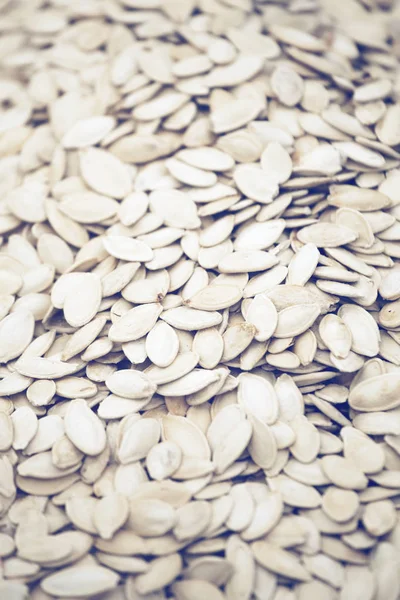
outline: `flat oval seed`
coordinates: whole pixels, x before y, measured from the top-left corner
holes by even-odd
[[[106,436],[103,424],[93,411],[92,411],[84,400],[72,400],[69,404],[65,417],[65,430],[68,437],[75,446],[85,454],[92,456],[96,456],[104,450],[106,443]]]
[[[41,587],[44,592],[58,596],[62,595],[73,596],[79,594],[85,597],[116,588],[119,580],[119,575],[109,569],[94,564],[85,566],[74,566],[62,569],[44,578],[41,583]]]
[[[168,367],[175,359],[179,350],[179,339],[174,329],[165,322],[159,320],[146,336],[146,352],[148,357],[152,362],[154,364],[160,367]]]
[[[319,331],[322,340],[332,353],[338,358],[346,358],[349,354],[351,348],[352,342],[351,334],[345,323],[336,315],[329,314],[324,316],[319,325]]]
[[[146,458],[146,467],[152,479],[159,480],[167,479],[169,477],[179,468],[182,460],[182,450],[178,445],[170,441],[164,441],[152,447],[149,452]]]
[[[357,494],[351,490],[345,490],[331,486],[327,490],[323,496],[322,501],[322,507],[327,516],[337,522],[345,522],[354,517],[359,507],[359,499]]]
[[[222,310],[236,304],[242,297],[242,291],[239,287],[227,285],[213,285],[204,288],[198,292],[186,302],[189,307],[201,310],[211,311]]]
[[[115,372],[108,377],[105,382],[110,391],[116,395],[131,399],[141,399],[151,396],[156,390],[156,385],[150,381],[146,374],[139,371],[123,369]]]
[[[264,567],[273,572],[297,581],[307,581],[311,579],[311,577],[307,570],[302,566],[295,555],[266,541],[257,541],[250,544],[257,562]]]
[[[82,273],[80,278],[66,295],[64,305],[64,315],[67,322],[74,327],[80,327],[90,322],[95,316],[99,309],[102,295],[100,278],[91,273]]]
[[[5,363],[12,359],[19,357],[24,350],[25,350],[32,340],[35,321],[30,311],[19,310],[5,317],[0,323],[0,362]]]
[[[132,185],[130,175],[127,166],[109,152],[98,148],[89,148],[84,150],[80,151],[80,166],[82,177],[89,186],[100,194],[116,198],[123,198],[129,194],[132,190]]]
[[[358,384],[350,391],[349,400],[350,406],[356,410],[366,412],[372,412],[388,410],[398,407],[400,404],[400,374],[393,372],[372,377]]]
[[[150,304],[139,305],[129,310],[122,316],[111,326],[108,334],[111,341],[116,342],[129,342],[138,340],[148,334],[156,323],[159,316],[162,312],[162,306],[157,303],[148,303]]]
[[[377,536],[381,536],[386,534],[394,528],[397,519],[395,506],[391,500],[382,500],[380,501],[368,503],[365,509],[362,519],[365,529],[370,535]]]
[[[321,461],[322,467],[325,473],[334,484],[345,489],[356,490],[362,490],[367,486],[368,481],[364,474],[348,459],[338,456],[331,455],[333,456],[324,456]]]
[[[315,304],[300,304],[300,305],[288,307],[278,313],[278,321],[277,326],[274,332],[274,337],[279,338],[284,338],[293,337],[301,334],[311,327],[314,322],[320,314],[320,308]]]
[[[199,362],[200,366],[206,369],[212,369],[216,367],[220,361],[222,356],[224,345],[223,338],[217,328],[211,327],[197,332],[193,340],[193,350],[199,357]]]
[[[155,255],[152,250],[148,245],[141,241],[123,236],[106,236],[103,240],[105,248],[110,255],[122,260],[133,262],[144,262],[151,261]]]

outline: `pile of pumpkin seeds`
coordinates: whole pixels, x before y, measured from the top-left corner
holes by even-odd
[[[400,381],[400,3],[395,0],[11,0],[0,0],[0,594],[2,600],[98,599],[113,600],[397,600],[400,595]]]

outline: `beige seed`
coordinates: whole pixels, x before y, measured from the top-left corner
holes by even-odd
[[[274,337],[281,338],[286,338],[299,335],[306,331],[314,323],[320,312],[319,308],[316,304],[300,305],[288,307],[278,313],[278,321],[277,326],[274,332]]]
[[[394,505],[390,500],[383,500],[369,503],[366,507],[362,518],[364,526],[369,534],[375,536],[380,536],[389,532],[394,526],[396,522],[396,513]]]
[[[221,310],[233,305],[240,300],[242,296],[242,292],[239,287],[226,285],[216,285],[203,288],[187,301],[188,306],[196,309],[210,311]]]
[[[180,573],[182,568],[182,560],[180,554],[170,554],[167,556],[158,558],[153,560],[147,573],[138,576],[135,583],[138,593],[146,595],[163,588],[174,581]]]
[[[101,284],[100,280],[96,275],[89,273],[82,273],[80,279],[76,281],[74,285],[66,294],[63,308],[66,321],[73,327],[80,327],[90,322],[97,313],[99,309],[101,300]]]
[[[364,489],[368,482],[367,478],[364,475],[350,460],[339,456],[324,456],[322,459],[322,468],[330,480],[336,485],[345,489],[356,490]]]
[[[38,479],[51,479],[68,475],[80,466],[78,463],[69,469],[59,469],[53,464],[51,452],[41,452],[27,459],[19,465],[17,470],[20,475],[27,477],[34,477]]]
[[[32,377],[38,379],[54,379],[64,377],[73,373],[79,368],[79,364],[72,364],[59,361],[40,357],[21,357],[16,364],[16,370],[22,375],[26,377]]]
[[[197,187],[209,187],[215,185],[217,182],[217,178],[215,174],[209,171],[205,171],[196,167],[194,167],[176,159],[171,158],[166,161],[166,167],[172,176],[186,185]]]
[[[108,568],[93,565],[83,567],[75,566],[63,569],[49,576],[42,580],[41,585],[44,592],[58,596],[66,593],[70,596],[78,594],[86,596],[90,596],[97,593],[110,590],[116,587],[119,580],[119,576]]]
[[[106,442],[105,430],[100,420],[89,407],[84,400],[72,400],[69,405],[65,417],[65,430],[68,437],[75,446],[85,454],[92,456],[100,454],[104,449]]]
[[[146,370],[146,374],[150,380],[157,385],[171,382],[176,380],[193,371],[199,361],[199,357],[195,352],[189,351],[178,353],[176,358],[168,367],[162,368],[153,365]]]
[[[158,321],[151,331],[148,334],[146,338],[146,352],[152,363],[160,367],[167,367],[172,363],[178,354],[179,346],[179,342],[178,337],[174,329],[166,323],[162,321]]]
[[[349,403],[353,409],[367,412],[387,410],[397,407],[400,402],[397,391],[400,381],[399,377],[397,373],[388,373],[373,377],[356,385],[349,395]]]
[[[338,225],[331,223],[319,223],[317,224],[311,225],[301,230],[298,235],[300,241],[304,243],[313,243],[319,247],[337,247],[354,241],[358,236],[347,227]]]
[[[272,254],[259,250],[241,250],[234,252],[225,254],[218,263],[218,270],[222,273],[242,273],[260,271],[268,269],[277,263],[277,259]]]
[[[294,106],[301,100],[303,93],[303,82],[300,76],[295,71],[288,67],[284,66],[278,66],[271,75],[271,86],[280,101],[287,106]]]
[[[271,490],[280,493],[285,503],[291,506],[302,508],[315,508],[321,505],[321,497],[318,491],[309,485],[296,481],[285,475],[279,475],[276,477],[268,479],[268,484]]]
[[[14,433],[13,430],[13,424],[10,416],[5,412],[0,412],[0,450],[3,452],[9,450],[13,442]]]
[[[382,470],[385,462],[384,453],[381,447],[365,434],[353,427],[344,427],[341,431],[341,436],[344,443],[344,456],[352,461],[365,473],[376,473]]]
[[[282,184],[289,179],[292,171],[292,161],[290,156],[286,149],[280,144],[276,142],[270,142],[261,155],[260,160],[262,169],[266,172],[271,179],[275,179],[278,184]]]
[[[315,244],[307,243],[297,252],[291,260],[288,266],[288,273],[287,280],[290,285],[304,285],[314,273],[317,266],[320,254]]]
[[[249,453],[255,464],[264,469],[270,468],[275,462],[277,455],[277,446],[275,438],[269,426],[260,420],[253,416],[248,416],[252,427],[252,434],[248,448]],[[244,539],[251,539],[250,536]]]
[[[134,117],[139,120],[148,121],[166,116],[174,112],[186,103],[188,99],[187,95],[176,92],[171,92],[160,96],[153,100],[144,103],[136,108],[133,113]]]
[[[216,446],[213,457],[214,462],[216,466],[216,472],[219,474],[224,472],[237,459],[247,446],[251,438],[252,432],[252,426],[249,421],[243,420],[230,431],[223,442]]]
[[[142,419],[138,416],[134,415],[138,419],[130,421],[122,433],[119,441],[117,454],[120,463],[125,464],[139,460],[147,455],[150,449],[158,443],[160,436],[160,424],[154,419],[150,418],[146,419]]]
[[[193,371],[169,383],[161,384],[158,388],[158,393],[165,396],[184,396],[192,394],[203,389],[214,382],[218,380],[218,375],[215,371],[202,369],[194,369]]]
[[[341,522],[347,521],[355,516],[359,506],[359,500],[357,494],[351,490],[344,490],[330,486],[327,490],[322,499],[322,507],[327,516],[336,521]]]
[[[156,302],[137,306],[129,310],[116,321],[111,327],[109,331],[109,338],[114,342],[129,342],[138,340],[147,334],[154,326],[158,318],[162,311],[162,306]]]
[[[211,328],[204,329],[197,332],[193,340],[193,351],[198,355],[200,366],[206,369],[212,369],[216,367],[220,361],[222,356],[224,345],[223,339],[218,330],[214,327],[209,327]]]
[[[146,467],[152,479],[159,480],[166,479],[174,473],[180,466],[182,458],[182,451],[178,445],[170,441],[164,441],[152,447],[149,452],[146,459]]]
[[[80,223],[92,223],[104,221],[112,217],[117,213],[118,205],[116,201],[110,198],[89,192],[83,193],[78,192],[66,195],[60,203],[59,207],[62,212],[72,219]]]
[[[263,204],[269,204],[278,193],[278,187],[274,178],[270,178],[266,172],[254,166],[242,164],[236,167],[234,174],[236,184],[241,192],[246,195],[246,196]]]
[[[273,245],[278,240],[284,229],[285,223],[282,219],[278,219],[260,223],[255,223],[243,225],[238,232],[235,242],[235,250],[261,250],[266,249]]]
[[[0,324],[0,361],[5,362],[18,357],[26,348],[31,341],[33,336],[34,322],[33,316],[30,312],[21,310],[13,313],[4,318]]]
[[[112,117],[101,116],[103,117],[94,117],[77,121],[65,134],[62,139],[62,145],[66,148],[79,148],[96,144],[109,134],[116,124]]]
[[[202,169],[214,171],[226,171],[231,169],[234,165],[234,160],[227,154],[215,148],[207,147],[199,147],[197,148],[182,150],[178,153],[178,157],[183,161],[192,166]]]
[[[132,185],[127,167],[114,156],[106,151],[96,148],[89,148],[80,152],[80,167],[83,179],[93,189],[100,194],[116,198],[122,198],[128,195],[132,190]]]
[[[163,438],[167,441],[175,443],[181,450],[184,456],[208,460],[210,457],[210,449],[206,438],[202,431],[193,423],[189,419],[182,417],[171,415],[163,417],[162,427],[163,425]]]
[[[324,42],[316,37],[305,31],[289,26],[278,24],[269,25],[269,30],[274,37],[283,42],[305,50],[318,52],[324,50],[325,48]]]
[[[349,354],[352,344],[352,340],[351,333],[344,322],[338,316],[329,314],[324,316],[319,325],[319,331],[322,341],[337,358],[346,358]]]
[[[152,395],[156,390],[156,385],[149,380],[146,375],[138,371],[130,370],[120,370],[110,375],[106,380],[106,384],[112,393],[125,398],[136,399],[145,398]]]
[[[177,521],[173,531],[175,537],[179,540],[187,540],[201,535],[209,525],[211,517],[211,504],[204,501],[193,501],[195,502],[190,502],[177,510]]]
[[[297,415],[290,423],[290,428],[294,431],[295,437],[295,441],[293,445],[291,445],[290,450],[294,457],[300,462],[309,463],[316,459],[320,449],[320,437],[317,429],[304,415]]]
[[[163,535],[172,529],[177,521],[177,517],[173,508],[166,502],[156,499],[148,499],[132,503],[129,515],[129,524],[133,531],[139,535],[146,537],[150,536],[159,536]]]
[[[256,417],[267,424],[271,425],[277,420],[279,408],[277,396],[272,385],[263,378],[252,374],[242,373],[239,377],[238,398],[238,402],[248,414]]]
[[[224,349],[222,357],[223,362],[231,360],[236,357],[249,346],[255,335],[256,329],[254,325],[243,322],[237,325],[232,326],[227,329],[223,335]]]
[[[295,580],[303,581],[307,581],[310,579],[310,575],[303,566],[299,563],[294,555],[286,551],[265,541],[256,541],[251,544],[251,547],[255,556],[256,561],[269,570],[275,573],[280,574]]]

